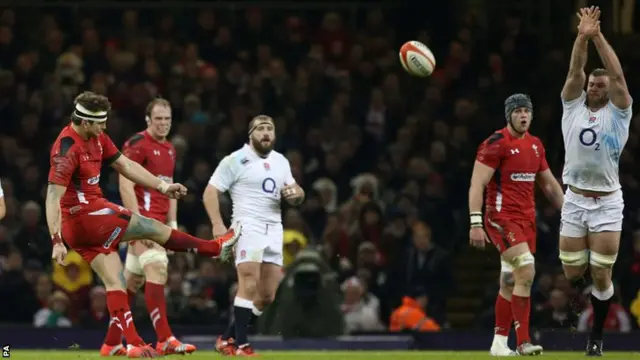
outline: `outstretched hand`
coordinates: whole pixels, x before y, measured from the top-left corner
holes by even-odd
[[[599,7],[592,6],[590,7],[581,8],[579,13],[576,14],[580,20],[578,27],[578,32],[583,35],[590,37],[594,37],[600,33],[600,23],[599,19],[601,13]]]

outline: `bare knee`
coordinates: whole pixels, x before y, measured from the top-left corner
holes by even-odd
[[[160,262],[154,262],[146,265],[144,269],[146,281],[153,283],[162,285],[166,284],[167,278],[167,264]]]
[[[514,270],[514,286],[518,286],[523,287],[529,290],[531,289],[535,276],[535,268],[534,264],[526,264]]]
[[[256,308],[258,308],[258,310],[262,310],[269,306],[270,304],[274,302],[275,298],[275,294],[268,292],[270,293],[264,293],[260,295],[259,299],[255,302]]]
[[[238,289],[237,296],[246,299],[256,299],[258,296],[259,272],[258,270],[253,269],[253,267],[246,268],[242,268],[238,267]]]
[[[568,280],[573,282],[574,281],[581,279],[584,275],[586,271],[587,267],[587,265],[576,266],[572,266],[566,265],[563,264],[563,270],[564,274],[567,279]]]
[[[502,272],[500,276],[500,287],[499,292],[501,296],[507,300],[511,300],[511,297],[515,283],[514,277],[512,272]]]
[[[152,241],[161,245],[167,242],[172,230],[167,225],[163,224],[156,220],[134,213],[133,214],[124,234],[123,241],[130,241],[147,239]]]
[[[144,283],[145,279],[145,277],[141,275],[134,274],[126,270],[124,271],[124,275],[126,282],[126,287],[128,291],[135,293],[141,288]]]
[[[99,254],[91,263],[92,269],[96,272],[103,283],[107,291],[126,291],[127,286],[127,282],[125,278],[122,263],[117,253],[111,253],[109,254]]]

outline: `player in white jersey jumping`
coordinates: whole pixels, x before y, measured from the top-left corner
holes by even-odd
[[[600,10],[596,7],[581,9],[579,16],[578,34],[574,44],[568,76],[561,94],[563,107],[562,126],[565,150],[565,163],[563,171],[563,181],[567,188],[561,217],[560,244],[560,257],[566,277],[577,287],[583,286],[585,270],[589,264],[593,287],[591,298],[594,314],[594,320],[587,347],[587,356],[601,356],[604,323],[614,291],[612,280],[612,268],[617,258],[622,227],[624,203],[618,173],[619,159],[628,138],[632,111],[632,100],[628,90],[621,65],[614,51],[600,31]],[[596,69],[588,76],[587,93],[583,90],[586,77],[584,70],[587,59],[588,40],[592,40],[606,69]]]
[[[214,234],[226,232],[219,210],[219,194],[229,191],[232,201],[234,222],[239,222],[242,226],[242,231],[235,248],[235,260],[238,278],[238,290],[234,302],[234,314],[235,324],[232,323],[226,333],[216,340],[216,348],[222,355],[253,356],[254,352],[247,339],[247,329],[251,321],[260,316],[265,307],[272,302],[282,277],[283,247],[283,232],[281,212],[281,198],[293,205],[299,205],[304,199],[304,191],[294,180],[288,160],[281,154],[272,150],[276,139],[274,122],[269,116],[259,115],[249,123],[249,143],[242,148],[227,156],[221,161],[211,178],[203,196],[204,205],[212,223]]]

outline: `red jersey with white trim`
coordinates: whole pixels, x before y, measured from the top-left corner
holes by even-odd
[[[169,183],[173,182],[176,160],[176,153],[173,144],[169,141],[159,141],[155,139],[145,130],[134,135],[126,142],[123,148],[123,153],[130,159],[140,164],[151,173],[161,179]],[[146,188],[136,184],[135,191],[140,214],[149,214],[165,215],[168,213],[170,201],[167,196],[154,189]]]
[[[104,161],[109,166],[120,157],[121,153],[107,134],[103,133],[96,137],[85,140],[68,124],[61,132],[51,148],[50,157],[50,170],[48,176],[48,183],[65,186],[67,189],[60,202],[63,216],[76,214],[80,214],[83,206],[103,197],[100,185],[100,171]]]
[[[537,173],[544,171],[549,168],[546,158],[546,151],[540,139],[526,132],[523,138],[514,137],[506,127],[497,131],[481,144],[478,150],[476,160],[485,165],[495,169],[495,173],[486,187],[485,214],[491,217],[499,217],[511,219],[535,219],[535,182]]]

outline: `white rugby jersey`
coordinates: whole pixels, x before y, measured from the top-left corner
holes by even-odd
[[[211,177],[209,183],[221,192],[230,191],[234,220],[251,220],[270,223],[282,223],[280,202],[282,188],[286,185],[290,185],[295,183],[288,160],[280,153],[273,151],[265,158],[261,157],[247,144],[242,148],[225,157],[220,163]]]
[[[595,112],[589,110],[586,104],[586,94],[584,90],[578,99],[567,102],[563,100],[562,130],[565,150],[565,161],[562,178],[565,185],[571,185],[584,190],[607,192],[611,192],[621,188],[619,180],[619,160],[629,135],[629,129],[632,116],[632,107],[625,109],[619,109],[609,101],[607,105]]]

